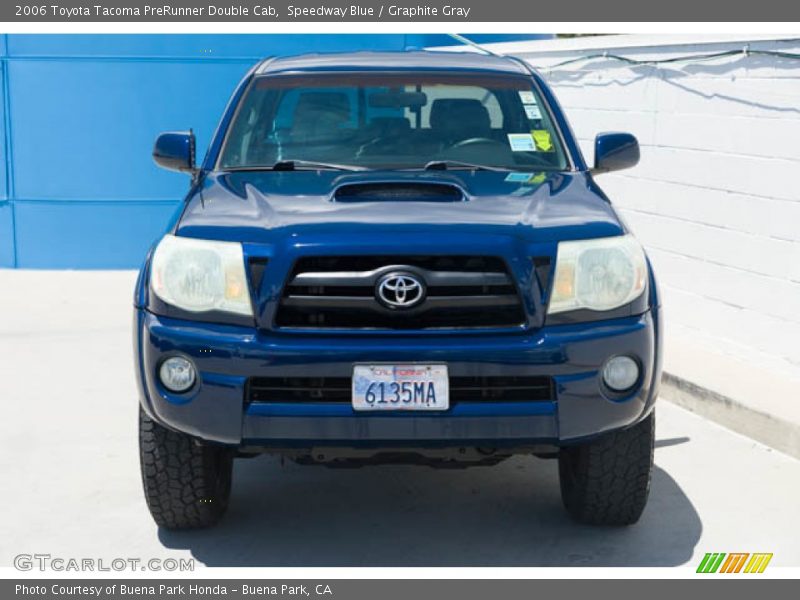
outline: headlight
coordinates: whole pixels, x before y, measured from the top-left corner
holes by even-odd
[[[217,310],[249,316],[253,314],[248,290],[241,244],[237,243],[202,240],[166,235],[158,245],[153,255],[151,269],[151,290],[165,303],[187,311],[198,312]]]
[[[633,301],[644,292],[647,276],[647,268],[645,255],[641,246],[632,235],[565,242],[559,242],[553,288],[547,314],[583,309],[603,311],[621,307]]]

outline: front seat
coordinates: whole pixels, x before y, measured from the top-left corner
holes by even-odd
[[[491,138],[491,120],[487,109],[478,99],[455,99],[435,99],[431,105],[430,124],[433,135],[446,147],[461,141],[474,138]]]
[[[346,93],[336,92],[306,92],[299,95],[295,110],[291,129],[288,140],[289,144],[308,144],[321,143],[325,145],[334,144],[340,141],[341,129],[350,119],[350,101]]]
[[[360,149],[357,154],[365,156],[387,154],[407,154],[409,150],[409,135],[411,131],[410,121],[405,117],[373,117],[366,129],[368,141]]]

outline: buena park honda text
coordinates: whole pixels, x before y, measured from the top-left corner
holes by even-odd
[[[334,467],[400,463],[447,467],[492,465],[518,453],[558,459],[563,503],[575,520],[591,524],[626,525],[638,521],[648,498],[654,446],[654,406],[661,374],[661,317],[657,287],[647,257],[594,180],[594,175],[635,165],[640,157],[636,138],[623,132],[596,136],[594,167],[588,168],[558,104],[544,81],[521,60],[473,53],[396,52],[316,55],[264,60],[252,69],[235,91],[201,165],[195,166],[195,141],[192,132],[165,132],[155,142],[154,157],[158,165],[192,175],[190,190],[162,238],[150,249],[135,291],[135,352],[140,394],[140,454],[146,501],[157,524],[170,529],[214,525],[227,509],[234,458],[273,452],[300,463]]]

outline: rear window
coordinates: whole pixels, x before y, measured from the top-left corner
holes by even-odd
[[[424,73],[376,73],[273,76],[256,78],[240,103],[228,132],[218,165],[222,169],[268,167],[282,160],[302,160],[337,163],[377,169],[421,168],[430,161],[450,160],[518,170],[564,170],[567,165],[565,154],[544,102],[529,78],[519,76]]]

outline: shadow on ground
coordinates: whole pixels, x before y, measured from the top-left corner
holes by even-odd
[[[571,522],[561,508],[556,461],[517,456],[497,466],[451,471],[409,466],[369,467],[350,470],[296,465],[268,457],[236,461],[230,511],[215,529],[189,532],[158,531],[162,545],[174,549],[188,549],[198,561],[210,566],[676,566],[689,560],[702,531],[701,521],[690,501],[667,472],[655,467],[649,504],[639,524],[623,529],[587,527]],[[657,448],[689,440],[679,438],[657,442]]]

